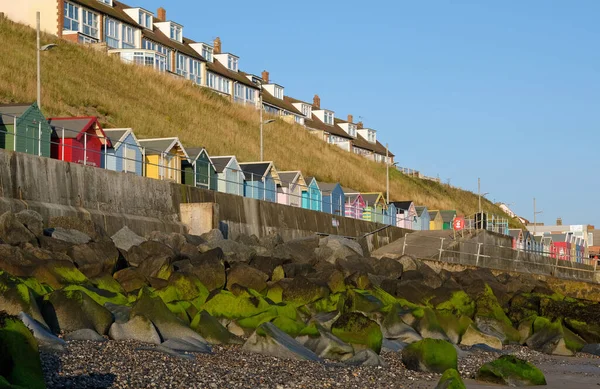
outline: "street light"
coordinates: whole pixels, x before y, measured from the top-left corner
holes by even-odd
[[[542,211],[536,211],[536,198],[534,197],[533,199],[534,215],[533,235],[535,236],[536,232],[536,223],[537,225],[536,218],[537,214],[540,214],[544,212]]]
[[[480,215],[482,213],[482,209],[481,198],[486,196],[486,195],[490,194],[490,192],[486,192],[482,194],[481,193],[480,182],[480,178],[478,178],[478,201],[479,205],[478,206]]]
[[[39,10],[36,14],[37,24],[37,43],[36,47],[37,55],[37,101],[38,109],[42,110],[41,109],[41,59],[40,53],[43,51],[48,51],[52,49],[58,45],[54,44],[48,44],[40,47],[40,14]]]
[[[397,165],[397,163],[390,164],[389,161],[389,150],[387,142],[386,145],[386,162],[385,160],[386,166],[386,201],[388,205],[389,203],[389,191],[390,193],[389,186],[389,169],[390,165],[393,166]]]
[[[275,119],[271,119],[264,121],[262,119],[262,108],[261,108],[260,137],[260,159],[261,163],[264,159],[263,152],[263,124],[269,124],[275,122]]]

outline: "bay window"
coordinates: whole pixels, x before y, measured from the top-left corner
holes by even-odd
[[[87,35],[98,39],[98,31],[99,33],[98,24],[98,19],[99,19],[98,15],[83,8],[82,13],[83,23],[83,28],[82,32]]]

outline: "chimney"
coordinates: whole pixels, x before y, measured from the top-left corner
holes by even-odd
[[[562,218],[558,217],[560,218],[557,218],[556,223],[557,226],[561,226],[563,225]]]
[[[360,120],[357,124],[357,129],[361,129],[365,128],[363,126],[363,122],[361,121]]]
[[[269,84],[269,72],[265,70],[262,73],[262,79],[265,84]]]
[[[219,37],[218,37],[214,39],[213,45],[214,49],[213,50],[214,54],[221,54],[221,41]]]
[[[317,108],[317,110],[320,109],[320,97],[316,94],[315,93],[313,100],[313,107]]]
[[[158,19],[163,22],[164,22],[167,20],[166,17],[166,10],[162,7],[161,7],[157,9],[157,19]]]
[[[354,123],[353,119],[353,115],[349,114],[347,118],[347,121],[350,123]]]

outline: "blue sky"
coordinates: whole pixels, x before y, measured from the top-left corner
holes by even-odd
[[[362,118],[366,126],[378,130],[378,140],[389,143],[400,165],[413,168],[469,190],[477,191],[477,176],[482,178],[482,192],[489,192],[488,199],[510,203],[514,211],[533,220],[533,197],[537,198],[538,209],[544,211],[537,219],[550,224],[559,216],[568,224],[594,224],[600,228],[600,208],[596,202],[600,188],[600,49],[599,2],[595,0],[561,1],[546,0],[464,1],[323,1],[307,0],[300,2],[265,0],[256,4],[246,1],[210,2],[139,0],[138,5],[151,10],[165,5],[168,18],[184,25],[184,35],[198,41],[210,42],[219,35],[223,43],[223,50],[239,55],[241,70],[257,74],[266,69],[271,73],[271,80],[285,86],[286,95],[310,101],[315,93],[320,94],[322,106],[335,111],[343,119],[349,113]]]

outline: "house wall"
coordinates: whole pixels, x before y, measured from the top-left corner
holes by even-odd
[[[57,24],[58,9],[56,0],[24,0],[12,1],[8,0],[2,2],[2,7],[1,11],[9,18],[14,21],[28,25],[33,28],[36,28],[36,12],[40,10],[41,22],[41,30],[50,34],[58,35],[58,22]]]

